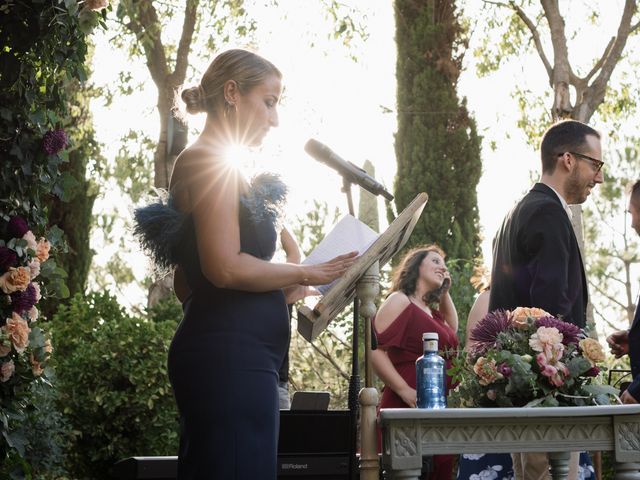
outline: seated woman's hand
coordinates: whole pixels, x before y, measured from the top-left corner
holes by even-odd
[[[354,251],[346,254],[340,255],[326,262],[314,265],[304,265],[304,278],[303,285],[325,285],[342,276],[353,264],[357,258],[358,252]]]
[[[417,394],[416,390],[407,385],[407,386],[401,389],[400,391],[396,392],[404,402],[412,408],[417,408]]]

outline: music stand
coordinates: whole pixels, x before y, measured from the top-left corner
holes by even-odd
[[[300,306],[297,310],[298,314],[298,331],[307,341],[312,342],[345,307],[352,301],[356,294],[356,287],[359,280],[376,261],[382,266],[404,246],[417,222],[428,199],[428,195],[423,192],[418,194],[406,208],[356,261],[339,280],[338,279],[312,309],[305,305]]]
[[[304,305],[297,308],[298,331],[309,342],[313,341],[328,325],[356,296],[358,284],[361,280],[363,284],[372,282],[371,275],[366,275],[374,264],[383,265],[404,246],[417,222],[428,199],[428,195],[424,192],[418,194],[414,199],[391,224],[355,262],[340,279],[336,281],[312,309]],[[349,462],[349,478],[356,478],[357,408],[358,410],[356,395],[359,388],[359,378],[357,374],[357,321],[360,302],[372,302],[370,298],[358,298],[354,302],[354,338],[352,374],[349,387],[349,406],[351,429],[351,448]],[[365,358],[369,355],[370,345],[365,345]],[[377,275],[374,282],[378,282]]]

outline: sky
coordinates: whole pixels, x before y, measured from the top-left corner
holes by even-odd
[[[292,221],[310,209],[314,200],[324,201],[346,213],[346,199],[341,190],[341,179],[337,173],[309,157],[303,149],[307,139],[314,138],[324,143],[345,159],[361,165],[367,158],[375,165],[377,178],[391,190],[395,171],[394,133],[396,129],[395,106],[395,66],[394,19],[391,2],[355,0],[341,2],[347,5],[356,5],[362,14],[368,35],[367,40],[355,39],[348,50],[337,40],[328,40],[332,24],[318,1],[280,0],[278,9],[255,2],[251,12],[258,20],[258,51],[277,65],[284,74],[285,94],[279,109],[281,125],[269,134],[261,151],[250,154],[245,162],[246,171],[267,169],[280,173],[290,188],[288,214]],[[549,86],[538,56],[520,58],[505,65],[500,71],[485,78],[477,77],[472,51],[481,40],[481,25],[477,25],[459,82],[459,95],[467,98],[469,110],[484,138],[482,151],[483,173],[477,189],[484,258],[489,266],[491,258],[490,241],[507,211],[531,185],[532,173],[538,170],[539,160],[535,149],[527,145],[524,135],[515,125],[518,114],[516,102],[511,95],[514,84],[540,92]],[[119,139],[128,129],[143,126],[152,139],[157,137],[157,115],[154,110],[156,91],[142,61],[132,62],[115,49],[109,39],[109,33],[97,32],[93,79],[98,87],[115,84],[120,70],[131,72],[133,77],[144,84],[142,91],[106,107],[99,98],[91,104],[99,139],[105,146],[103,150],[107,158],[113,157],[119,145]],[[96,213],[115,206],[122,215],[130,215],[131,205],[117,205],[118,194],[108,190],[96,205]],[[601,28],[597,32],[581,31],[571,42],[593,45],[601,37],[603,46],[612,28]],[[95,263],[104,262],[120,246],[104,244],[96,235],[91,246],[99,252]],[[207,65],[204,61],[193,56],[188,85],[195,85]],[[592,47],[571,50],[575,62],[587,64],[594,53]],[[125,303],[144,302],[144,292],[133,293],[127,289]],[[466,2],[467,13],[476,21],[479,2]],[[140,253],[135,244],[128,260],[139,266]],[[201,116],[190,119],[190,126],[197,131],[205,119]],[[137,275],[140,279],[149,272],[137,265]],[[562,3],[568,8],[580,2],[572,0]],[[609,8],[605,14],[615,18],[616,9]],[[380,219],[385,218],[382,200],[380,200]],[[288,16],[286,22],[280,19],[286,9]],[[613,25],[610,19],[603,18],[604,25]]]

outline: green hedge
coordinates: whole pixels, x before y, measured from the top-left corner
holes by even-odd
[[[67,467],[73,478],[109,478],[109,470],[117,460],[134,455],[176,455],[178,446],[178,417],[167,373],[167,357],[169,345],[181,314],[175,304],[161,307],[151,312],[148,319],[129,316],[109,293],[92,293],[84,297],[76,295],[68,305],[61,308],[52,321],[51,329],[56,350],[54,355],[59,408],[72,430],[72,437],[66,457]]]

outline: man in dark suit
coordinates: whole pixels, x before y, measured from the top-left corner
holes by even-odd
[[[618,358],[625,354],[629,355],[632,373],[632,382],[622,394],[621,397],[622,402],[626,404],[633,404],[640,403],[640,301],[636,307],[635,315],[630,329],[616,332],[607,337],[612,353]],[[632,187],[629,203],[628,210],[631,216],[632,227],[640,236],[640,179]]]
[[[580,122],[568,120],[553,125],[545,132],[540,145],[542,168],[541,178],[506,216],[494,240],[489,310],[501,309],[512,310],[520,306],[541,308],[566,321],[583,328],[586,323],[587,287],[581,254],[571,222],[569,204],[584,203],[595,185],[603,182],[600,135],[596,130]],[[549,479],[547,454],[535,454],[513,453],[512,458],[516,480],[544,480]],[[575,451],[571,457],[568,480],[577,478],[578,455]]]
[[[555,124],[545,132],[541,143],[542,177],[506,216],[494,240],[490,300],[489,309],[514,309],[519,306],[542,308],[548,312],[580,327],[585,327],[586,321],[587,287],[581,255],[571,222],[569,204],[582,204],[595,186],[603,181],[600,135],[597,131],[579,121],[567,120]]]

